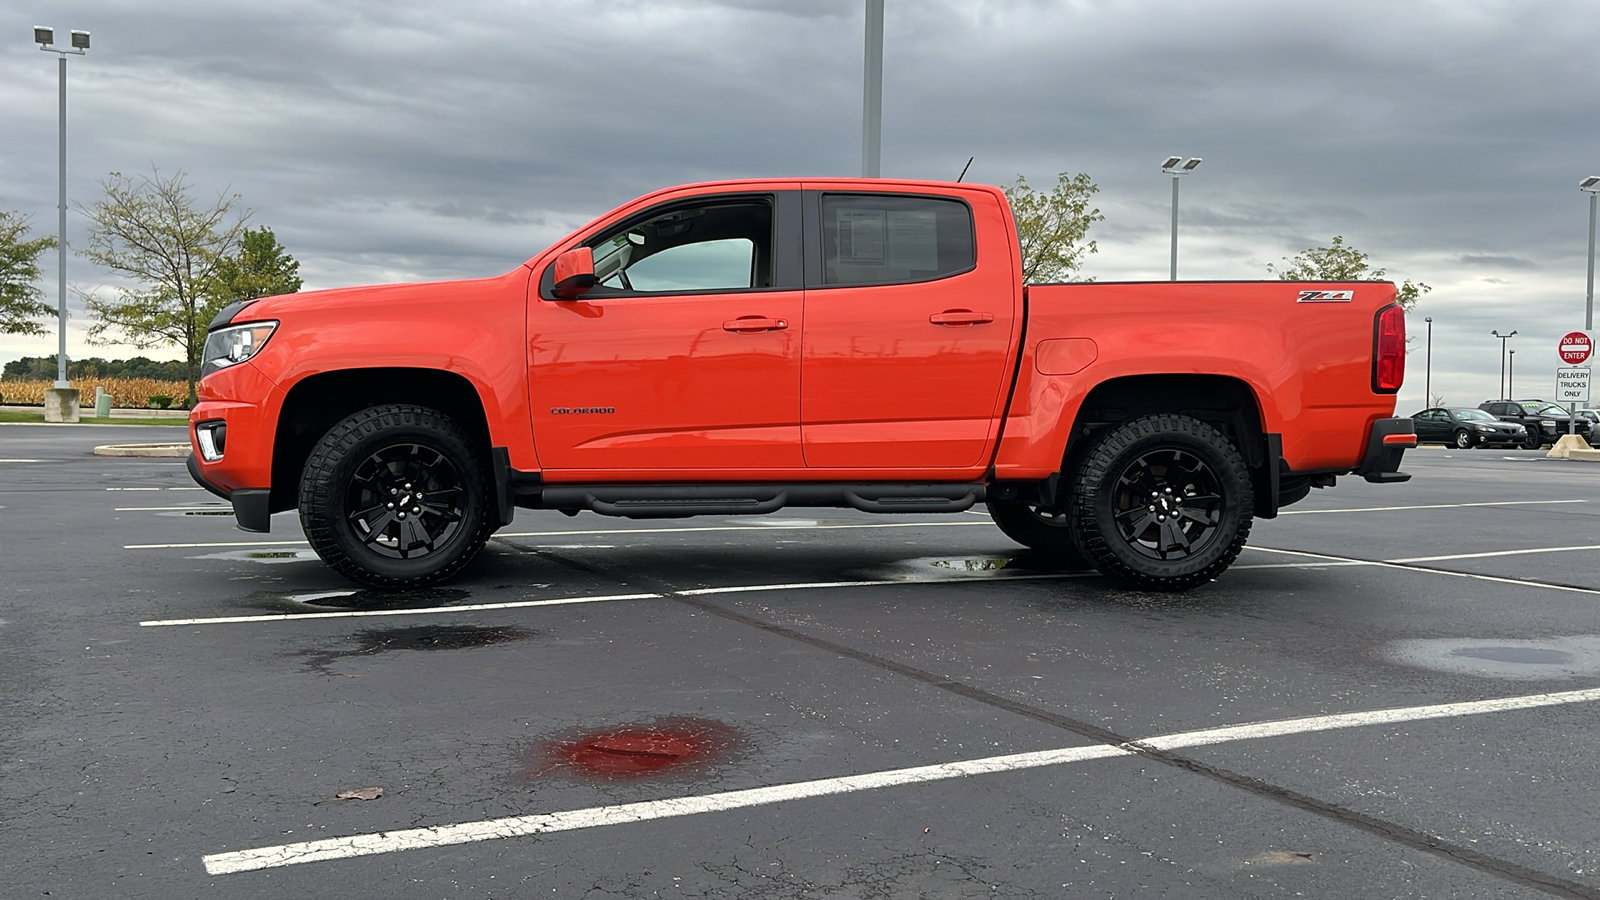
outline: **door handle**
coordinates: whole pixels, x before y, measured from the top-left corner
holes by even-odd
[[[994,321],[994,313],[986,312],[977,312],[965,309],[950,309],[943,312],[934,314],[929,317],[930,323],[938,325],[967,325],[986,324]]]
[[[761,316],[744,316],[736,319],[725,321],[722,325],[723,330],[738,333],[750,333],[783,330],[788,328],[788,322],[783,319],[774,319]]]

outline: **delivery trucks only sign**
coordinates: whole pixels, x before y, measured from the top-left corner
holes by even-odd
[[[1558,351],[1561,362],[1569,366],[1576,366],[1581,365],[1587,361],[1593,352],[1593,343],[1589,334],[1581,331],[1576,331],[1567,334],[1561,338],[1558,347]]]
[[[1562,367],[1557,369],[1556,402],[1563,404],[1587,404],[1589,400],[1589,385],[1590,369],[1586,367]]]

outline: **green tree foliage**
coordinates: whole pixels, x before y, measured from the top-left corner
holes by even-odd
[[[58,245],[55,236],[45,236],[28,240],[28,219],[15,213],[0,210],[0,333],[42,335],[47,332],[39,320],[56,312],[44,301],[42,291],[34,285],[41,275],[36,261],[44,251]],[[52,362],[52,379],[55,373]]]
[[[1345,244],[1341,235],[1332,239],[1331,246],[1312,248],[1284,261],[1289,265],[1281,269],[1271,263],[1267,267],[1269,271],[1286,281],[1341,281],[1386,280],[1386,269],[1371,269],[1367,254]],[[1407,279],[1397,287],[1397,299],[1403,309],[1408,310],[1415,306],[1422,295],[1432,290],[1430,286]]]
[[[237,251],[219,262],[212,287],[213,294],[224,304],[270,296],[295,293],[301,289],[303,282],[298,276],[299,264],[277,240],[271,229],[264,227],[256,229],[245,229],[240,235]]]
[[[68,360],[68,378],[93,377],[136,379],[141,378],[165,381],[183,381],[187,375],[186,362],[179,360],[156,361],[142,355],[125,360],[108,360],[97,357]],[[53,356],[41,357],[25,357],[5,363],[0,375],[0,380],[15,381],[53,380],[57,373],[57,359]]]
[[[1020,239],[1024,282],[1029,284],[1068,281],[1093,281],[1075,277],[1087,255],[1097,253],[1097,242],[1085,239],[1093,222],[1105,220],[1099,209],[1090,207],[1091,198],[1099,190],[1087,174],[1061,172],[1054,188],[1048,193],[1035,191],[1019,173],[1014,183],[1003,189],[1013,211]]]
[[[174,346],[182,350],[186,362],[190,406],[195,400],[194,388],[208,325],[217,311],[229,301],[215,290],[221,264],[237,249],[247,213],[235,213],[240,196],[222,194],[206,205],[196,204],[183,171],[166,178],[158,172],[135,179],[114,172],[101,183],[105,195],[85,212],[91,221],[87,248],[82,255],[138,286],[115,288],[115,298],[106,300],[92,294],[85,295],[90,313],[97,321],[90,328],[90,341],[127,343],[139,348]]]

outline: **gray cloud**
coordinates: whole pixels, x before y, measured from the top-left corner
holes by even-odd
[[[1483,254],[1468,254],[1460,257],[1458,262],[1463,265],[1488,268],[1522,270],[1536,270],[1540,267],[1533,261],[1512,256],[1503,256]]]

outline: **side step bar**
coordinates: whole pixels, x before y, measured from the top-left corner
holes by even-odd
[[[524,507],[573,511],[588,510],[604,515],[632,518],[678,518],[699,515],[756,515],[774,512],[785,507],[841,507],[876,513],[959,513],[984,500],[986,485],[979,483],[874,484],[870,483],[764,483],[681,485],[666,484],[541,486],[537,492],[519,495],[516,502]]]

